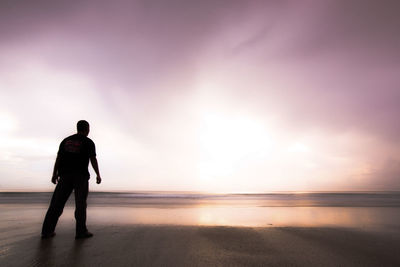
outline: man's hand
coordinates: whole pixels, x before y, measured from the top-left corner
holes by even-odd
[[[92,156],[91,158],[90,156],[90,161],[94,170],[95,170],[97,176],[96,179],[97,184],[100,184],[102,180],[100,174],[98,166],[98,164],[96,156]]]
[[[57,175],[53,175],[51,181],[53,184],[57,184],[59,180],[59,176]]]

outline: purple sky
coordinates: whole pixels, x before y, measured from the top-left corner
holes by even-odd
[[[99,163],[105,182],[99,190],[199,190],[222,192],[288,190],[400,190],[400,22],[398,1],[207,1],[162,0],[150,1],[2,1],[0,5],[0,137],[0,190],[50,190],[51,169],[61,138],[73,133],[77,119],[87,119],[92,125],[91,136],[97,146]]]

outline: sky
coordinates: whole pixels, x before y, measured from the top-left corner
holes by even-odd
[[[110,1],[94,0],[28,1],[0,0],[0,191],[17,190],[50,191],[54,188],[50,181],[58,146],[62,139],[75,133],[77,120],[86,119],[91,125],[90,137],[95,143],[103,183],[97,186],[92,179],[91,190],[122,190],[236,192],[304,191],[361,191],[400,190],[400,22],[398,1],[365,1],[301,0],[292,1],[182,0],[120,0]]]

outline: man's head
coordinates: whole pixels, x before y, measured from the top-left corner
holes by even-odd
[[[83,135],[88,136],[90,129],[89,123],[88,122],[84,120],[80,120],[79,122],[78,120],[77,127],[77,131],[78,133]]]

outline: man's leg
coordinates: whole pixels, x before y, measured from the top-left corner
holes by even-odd
[[[79,236],[83,235],[88,232],[87,228],[86,227],[86,211],[87,207],[88,187],[88,179],[85,177],[76,177],[75,182],[74,188],[75,198],[75,202],[76,208],[75,208],[76,230],[76,235]]]
[[[63,211],[65,204],[69,197],[73,189],[73,186],[70,180],[63,177],[61,177],[56,187],[52,197],[50,205],[45,217],[42,229],[42,236],[50,235],[54,232],[57,222]]]

